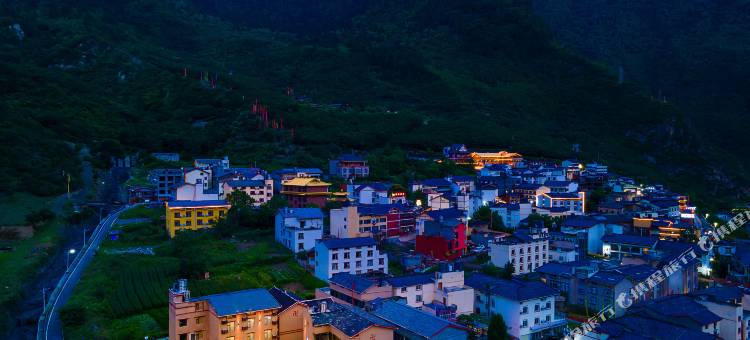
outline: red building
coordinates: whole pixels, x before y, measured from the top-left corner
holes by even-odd
[[[433,221],[424,221],[424,234],[416,236],[416,252],[427,255],[439,260],[453,260],[464,254],[467,248],[467,238],[466,225],[458,220],[453,219],[439,222]]]
[[[380,221],[381,226],[380,230],[383,231],[382,221],[385,221],[384,228],[385,226],[386,237],[393,237],[407,234],[414,233],[416,228],[416,214],[413,207],[400,204],[378,204],[374,205],[362,205],[358,207],[358,212],[362,219],[368,219]]]
[[[324,182],[319,179],[307,177],[306,178],[300,177],[285,181],[282,181],[282,186],[281,193],[285,198],[288,201],[289,207],[300,208],[312,205],[322,208],[326,205],[327,200],[330,195],[329,189],[330,183]]]

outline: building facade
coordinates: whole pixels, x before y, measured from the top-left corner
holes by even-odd
[[[276,214],[275,221],[275,233],[276,241],[280,243],[295,253],[309,251],[315,247],[316,241],[322,239],[323,235],[324,214],[319,208],[283,208]]]
[[[226,201],[220,200],[212,201],[177,201],[165,202],[166,216],[166,226],[167,232],[171,239],[177,232],[187,230],[195,230],[213,227],[218,219],[224,217],[231,206]]]
[[[373,238],[365,237],[359,237],[355,238],[336,238],[323,240],[318,242],[315,247],[315,276],[323,280],[329,280],[333,274],[344,272],[352,274],[361,274],[371,272],[376,272],[388,273],[388,259],[387,254],[381,253],[377,248],[377,243]]]
[[[509,262],[514,270],[514,274],[518,275],[532,272],[543,265],[549,262],[549,239],[546,228],[537,233],[531,233],[524,231],[519,231],[510,236],[500,240],[490,243],[490,256],[491,262],[495,267],[504,268]]]
[[[306,207],[309,205],[314,205],[320,208],[324,207],[330,194],[329,189],[330,184],[319,179],[311,177],[299,177],[282,182],[281,194],[285,197],[290,207],[299,208]]]

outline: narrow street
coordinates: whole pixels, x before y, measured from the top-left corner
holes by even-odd
[[[88,239],[99,220],[98,214],[88,220],[82,221],[80,225],[65,225],[61,233],[62,241],[48,261],[39,270],[36,277],[27,284],[22,297],[11,313],[15,318],[14,324],[3,338],[8,339],[32,339],[36,334],[38,321],[43,305],[43,293],[47,298],[66,270],[67,252],[71,249],[81,250],[83,244],[84,228]],[[94,170],[89,162],[85,160],[89,152],[85,148],[81,151],[82,177],[82,188],[71,194],[70,200],[74,205],[80,207],[88,203],[87,197],[92,192],[97,191],[93,195],[102,204],[95,208],[101,211],[102,216],[106,216],[113,209],[112,202],[121,201],[119,186],[127,177],[127,169],[114,168],[103,174],[103,183],[94,183]],[[63,214],[63,208],[68,201],[67,194],[63,194],[53,202],[52,209],[58,215]]]

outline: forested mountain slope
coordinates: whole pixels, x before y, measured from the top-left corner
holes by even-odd
[[[264,1],[55,1],[4,1],[2,9],[0,39],[0,109],[3,113],[0,173],[13,180],[4,190],[31,190],[48,195],[62,190],[61,172],[76,170],[73,145],[89,144],[98,159],[133,151],[180,151],[186,156],[227,154],[237,162],[251,161],[323,166],[325,158],[345,149],[373,150],[389,147],[436,152],[442,145],[459,142],[482,148],[510,148],[529,156],[570,157],[572,144],[581,144],[581,158],[606,162],[616,170],[673,185],[697,197],[729,196],[742,173],[723,167],[715,146],[697,137],[688,120],[675,106],[650,99],[631,84],[619,84],[611,72],[557,47],[548,31],[530,14],[531,4],[526,1],[331,1],[315,2],[296,0]],[[249,109],[256,98],[269,107],[271,121],[283,119],[284,129],[267,129]],[[285,94],[290,87],[303,102]]]

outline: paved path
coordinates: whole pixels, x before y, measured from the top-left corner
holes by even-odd
[[[78,254],[58,283],[54,291],[50,294],[47,305],[39,320],[39,325],[37,335],[37,339],[63,339],[63,334],[62,325],[59,318],[59,312],[72,294],[73,289],[78,282],[87,265],[89,264],[99,246],[108,234],[111,227],[116,222],[119,214],[123,211],[133,206],[128,206],[114,211],[101,221],[90,238],[87,245],[82,252]]]

